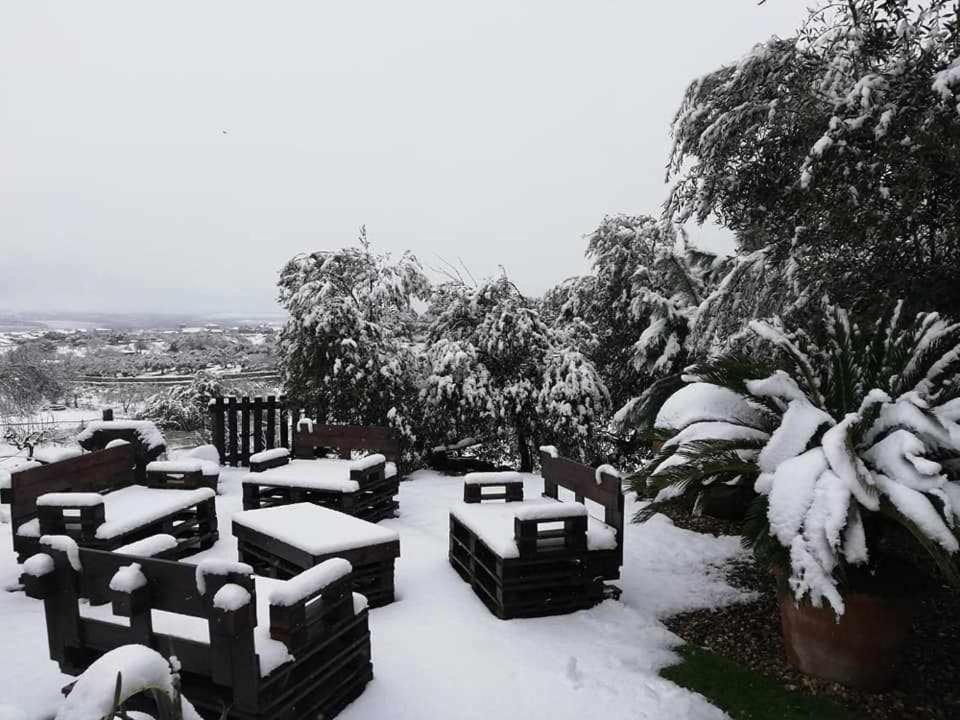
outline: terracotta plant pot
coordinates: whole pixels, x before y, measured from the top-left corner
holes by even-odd
[[[905,602],[868,594],[850,593],[844,597],[845,612],[838,620],[830,606],[815,609],[807,600],[797,605],[790,591],[780,592],[780,609],[787,659],[790,665],[805,673],[868,691],[879,691],[890,685],[899,651],[910,631],[910,612]]]

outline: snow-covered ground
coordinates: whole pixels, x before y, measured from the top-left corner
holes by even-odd
[[[727,717],[701,697],[660,678],[656,673],[673,659],[671,649],[678,641],[657,619],[676,612],[736,602],[746,597],[723,580],[723,566],[741,553],[737,537],[716,538],[679,529],[660,515],[642,526],[627,526],[621,602],[608,601],[590,610],[552,618],[500,621],[493,616],[448,564],[448,508],[462,496],[462,480],[420,470],[400,486],[400,518],[382,522],[400,533],[402,556],[396,566],[397,603],[370,612],[374,679],[360,698],[342,713],[343,720],[395,720],[441,718],[508,720],[515,718],[581,719],[585,717],[707,719]],[[17,592],[0,592],[0,717],[4,717],[5,705],[19,709],[27,719],[51,718],[61,698],[60,689],[68,680],[48,658],[42,604]],[[236,557],[236,544],[230,533],[230,516],[241,508],[240,479],[244,470],[224,468],[218,505],[222,539],[214,548],[195,557]],[[19,571],[12,552],[9,525],[0,525],[0,582],[14,587]],[[543,483],[537,475],[524,477],[527,496],[539,495]],[[628,501],[628,514],[637,508]]]

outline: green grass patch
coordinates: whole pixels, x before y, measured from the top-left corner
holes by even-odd
[[[853,720],[855,716],[832,700],[785,689],[782,683],[740,666],[730,660],[687,643],[675,650],[683,659],[682,663],[662,669],[661,676],[685,688],[701,694],[736,720]]]

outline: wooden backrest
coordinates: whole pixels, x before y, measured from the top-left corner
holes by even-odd
[[[41,495],[53,492],[101,492],[127,486],[134,483],[135,458],[133,449],[129,444],[98,451],[24,470],[11,473],[10,489],[11,503],[11,523],[14,529],[36,515],[36,499]]]
[[[624,526],[625,500],[620,477],[601,472],[598,479],[598,472],[593,468],[562,457],[557,457],[540,450],[541,473],[544,479],[544,495],[558,500],[558,488],[563,487],[573,492],[577,502],[584,503],[584,499],[589,499],[604,507],[604,522],[616,530],[618,547],[622,553]]]
[[[388,428],[379,426],[329,425],[313,424],[312,429],[304,422],[294,429],[293,440],[293,456],[297,458],[313,458],[316,448],[330,448],[336,450],[341,458],[349,458],[352,450],[360,450],[384,454],[388,461],[398,462],[400,451],[399,442]]]
[[[239,573],[205,576],[205,593],[200,593],[197,584],[197,565],[188,563],[91,549],[81,547],[79,551],[83,578],[82,587],[92,597],[105,598],[109,596],[109,583],[117,570],[133,563],[138,563],[150,589],[150,605],[152,609],[205,618],[211,615],[211,600],[223,584],[234,583],[246,588],[250,593],[254,594],[254,582],[251,575]]]

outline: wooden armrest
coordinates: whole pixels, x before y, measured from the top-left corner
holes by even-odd
[[[352,589],[353,585],[353,572],[349,563],[341,558],[333,558],[302,572],[288,580],[270,596],[270,637],[284,643],[292,652],[310,642],[311,638],[326,632],[333,626],[353,615]]]
[[[379,461],[374,461],[364,465],[362,461],[356,461],[361,465],[358,467],[350,467],[350,479],[357,482],[360,486],[362,490],[366,484],[373,480],[381,480],[385,478],[386,459],[381,456],[375,456],[380,458]]]
[[[91,505],[80,503],[76,504],[60,503],[56,505],[38,505],[37,513],[41,535],[64,535],[77,536],[84,540],[92,540],[96,535],[97,528],[105,522],[105,508],[103,504]],[[79,511],[79,516],[70,514],[74,511]]]
[[[290,461],[290,456],[282,456],[260,461],[252,460],[249,463],[249,471],[255,473],[262,472],[266,470],[287,465]]]
[[[558,510],[552,513],[548,510],[540,510],[541,506],[537,506],[537,512],[526,517],[522,516],[515,517],[515,538],[521,559],[541,553],[566,552],[582,552],[587,550],[587,529],[588,519],[586,514],[574,513],[566,509],[569,505],[559,504]],[[562,527],[543,530],[540,526],[544,524],[555,524],[560,523]]]
[[[467,503],[480,503],[486,500],[503,500],[507,502],[523,501],[523,484],[521,480],[514,481],[492,482],[481,484],[464,484],[463,500]],[[489,488],[502,488],[503,492],[482,492]]]

